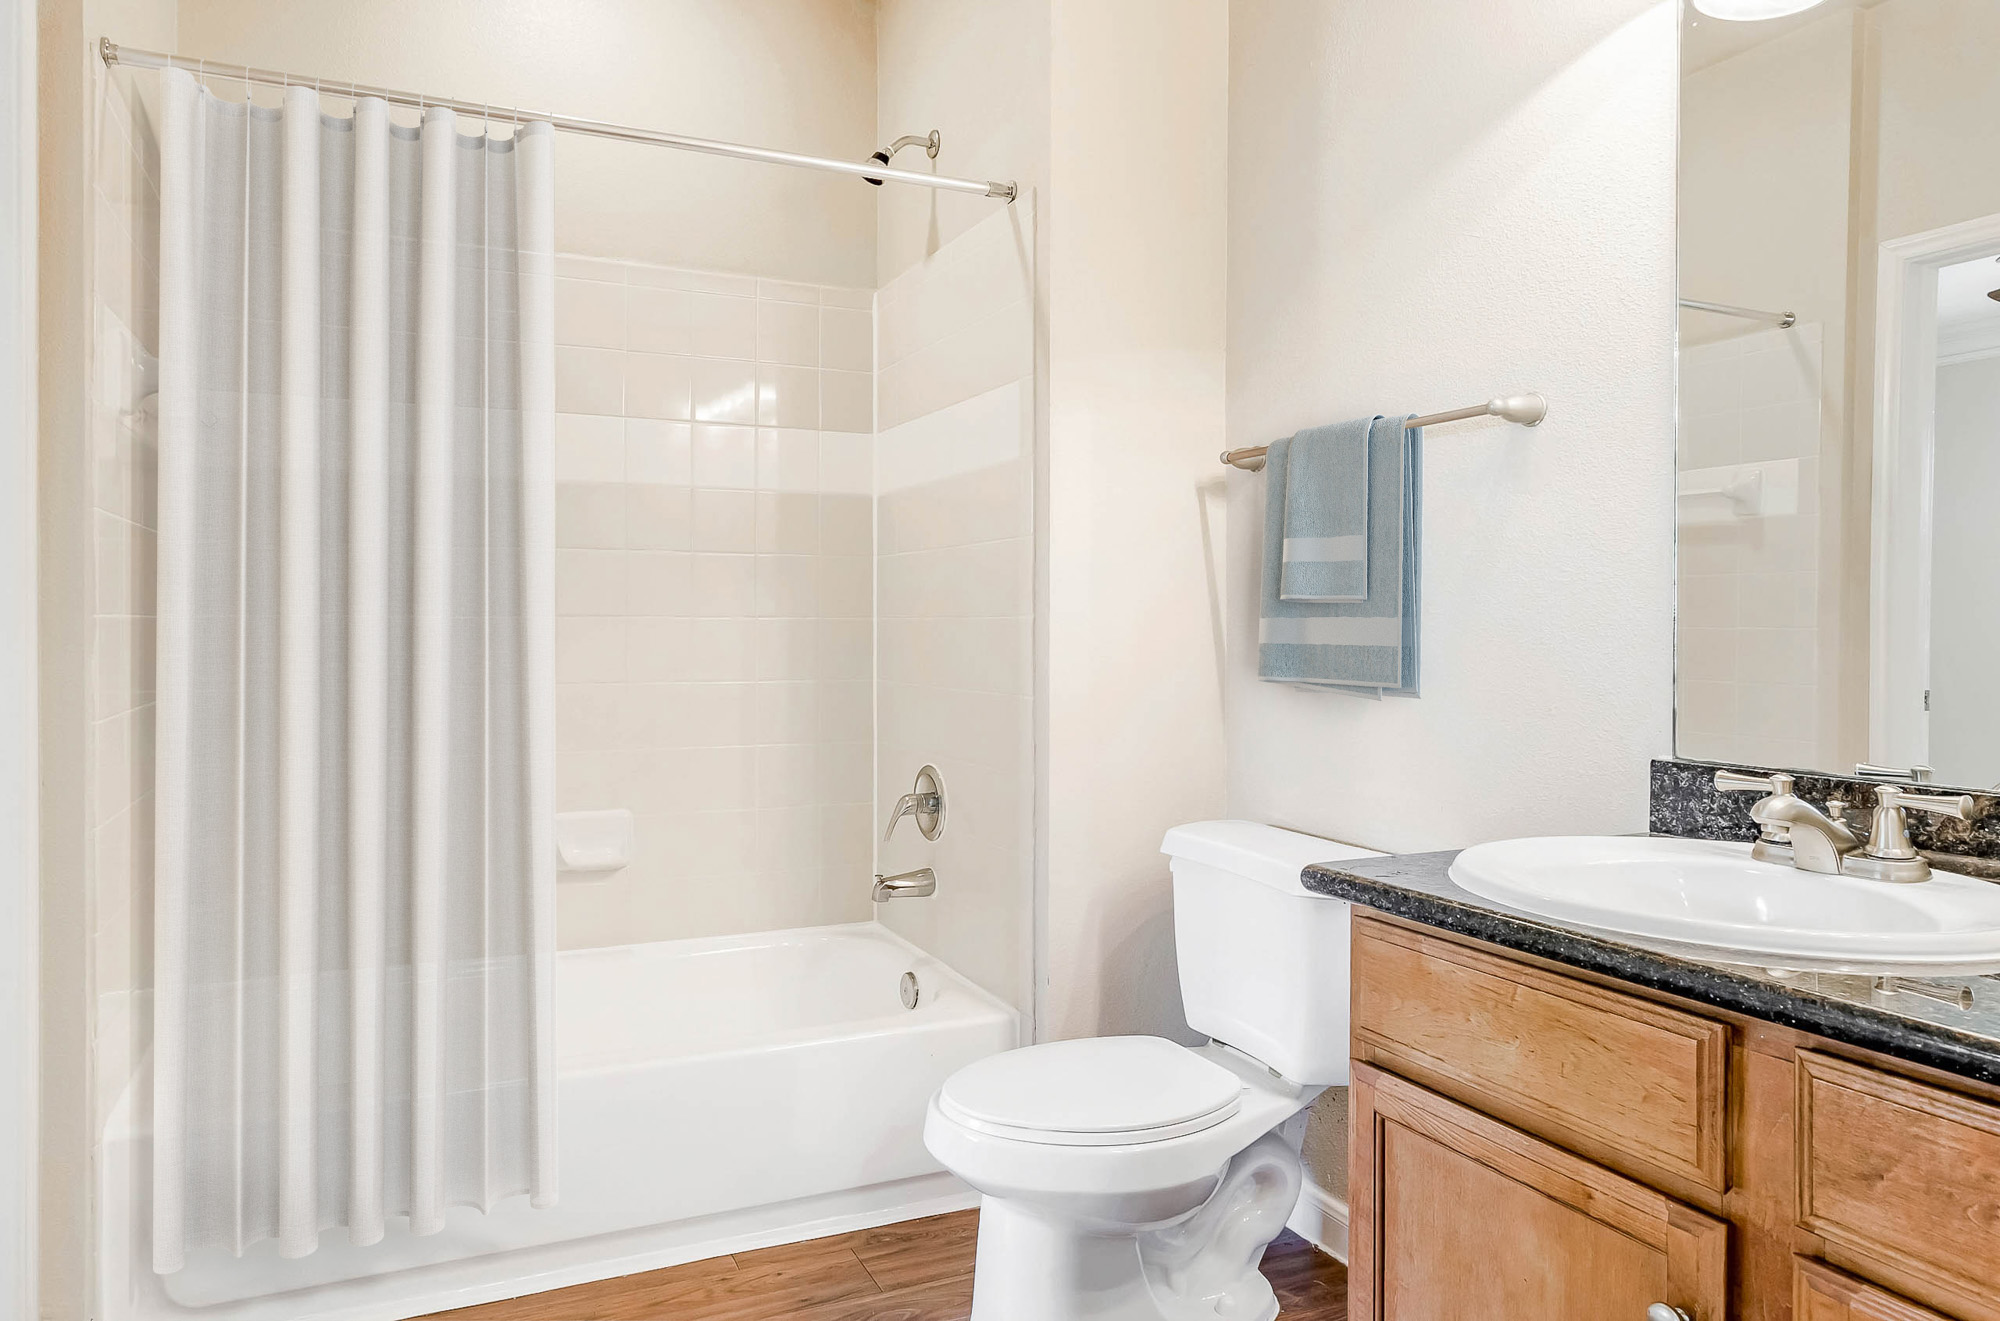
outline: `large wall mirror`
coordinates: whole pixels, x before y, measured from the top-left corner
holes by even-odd
[[[1974,789],[2000,785],[2000,0],[1688,0],[1682,23],[1676,741],[1680,756],[1850,774],[1860,767]]]

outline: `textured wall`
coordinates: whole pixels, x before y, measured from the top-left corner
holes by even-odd
[[[1230,796],[1233,813],[1397,852],[1446,847],[1539,830],[1629,830],[1644,824],[1647,758],[1668,748],[1672,611],[1675,11],[1657,0],[1515,6],[1487,20],[1447,2],[1269,0],[1232,9],[1228,440],[1239,446],[1359,413],[1449,408],[1514,390],[1537,389],[1550,399],[1550,420],[1532,432],[1493,421],[1433,428],[1425,451],[1423,697],[1377,703],[1263,683],[1253,674],[1262,477],[1231,473]]]
[[[1534,432],[1483,421],[1434,429],[1425,451],[1423,697],[1375,702],[1266,684],[1253,675],[1263,478],[1229,475],[1229,812],[1390,851],[1434,849],[1541,831],[1625,831],[1645,828],[1647,759],[1669,750],[1671,688],[1676,6],[1654,0],[1471,7],[1442,0],[1254,0],[1230,8],[1228,444],[1258,444],[1305,426],[1371,412],[1435,411],[1526,388],[1547,394],[1551,418]],[[1324,1188],[1343,1188],[1340,1090],[1316,1108],[1308,1148],[1310,1173]]]

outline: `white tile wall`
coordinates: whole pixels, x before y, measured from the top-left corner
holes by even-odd
[[[872,832],[872,313],[869,293],[565,256],[558,261],[557,300],[557,789],[559,810],[626,807],[635,813],[635,862],[607,880],[566,882],[559,889],[560,940],[566,946],[622,943],[866,919]]]
[[[919,766],[934,763],[945,777],[950,802],[949,829],[934,845],[905,826],[879,856],[882,871],[932,865],[940,877],[936,897],[885,907],[882,920],[1025,1013],[1032,1010],[1033,541],[1032,239],[1023,214],[999,212],[881,290],[879,301],[881,433],[878,437],[878,803],[907,791]]]
[[[1798,459],[1797,513],[1771,516],[1683,518],[1680,524],[1675,745],[1680,756],[1786,765],[1817,765],[1821,762],[1820,642],[1818,625],[1821,326],[1809,323],[1787,331],[1773,329],[1684,350],[1681,357],[1681,416],[1678,467],[1683,472],[1767,460]]]

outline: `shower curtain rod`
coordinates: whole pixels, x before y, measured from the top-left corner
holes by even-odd
[[[350,99],[377,98],[389,104],[420,109],[439,108],[491,120],[547,122],[560,131],[740,159],[819,170],[877,181],[887,181],[1015,201],[1018,191],[1015,182],[984,181],[895,169],[876,162],[851,162],[625,126],[587,119],[424,95],[345,82],[227,64],[121,46],[102,37],[99,52],[106,65],[122,64],[136,68],[162,69],[179,68],[195,75],[269,86],[304,86]]]

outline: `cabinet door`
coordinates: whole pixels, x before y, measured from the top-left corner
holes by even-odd
[[[1794,1321],[1947,1321],[1949,1319],[1812,1259],[1795,1258]]]
[[[1726,1321],[1727,1226],[1648,1187],[1379,1069],[1358,1062],[1354,1065],[1351,1200],[1350,1309],[1356,1321],[1643,1321],[1654,1302],[1678,1307],[1696,1321]]]

